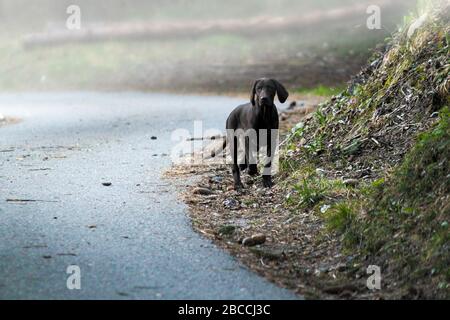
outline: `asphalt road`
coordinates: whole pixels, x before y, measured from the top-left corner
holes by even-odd
[[[279,288],[248,270],[225,252],[192,231],[186,213],[186,206],[178,200],[176,187],[160,176],[171,164],[170,153],[174,144],[170,134],[179,127],[193,131],[193,120],[203,120],[204,127],[222,129],[227,114],[240,100],[223,97],[184,96],[132,93],[83,93],[38,94],[0,94],[0,113],[22,119],[21,123],[0,127],[0,299],[289,299],[298,298],[289,291]],[[79,265],[81,289],[68,290],[66,282],[69,276],[66,272],[69,265]],[[110,182],[112,186],[103,186],[103,182]]]

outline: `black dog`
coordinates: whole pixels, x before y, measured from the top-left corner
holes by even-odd
[[[244,104],[239,106],[231,112],[226,122],[227,138],[224,144],[228,144],[233,161],[232,169],[235,189],[238,190],[243,187],[240,177],[240,170],[245,170],[247,167],[249,175],[258,175],[256,159],[250,150],[256,150],[257,153],[262,145],[267,147],[267,155],[270,159],[274,152],[272,140],[271,130],[278,130],[279,126],[279,119],[277,109],[274,103],[275,94],[277,94],[279,101],[283,104],[287,99],[289,94],[282,84],[277,81],[272,79],[263,78],[255,81],[253,86],[250,99],[251,103]],[[272,185],[272,180],[270,171],[271,165],[271,159],[264,164],[263,185],[269,189]],[[238,140],[244,133],[245,153],[245,161],[238,164]],[[250,138],[251,134],[247,135],[249,131],[256,133]],[[260,144],[260,133],[263,138]],[[265,135],[261,131],[267,132]]]

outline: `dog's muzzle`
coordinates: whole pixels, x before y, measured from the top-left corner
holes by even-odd
[[[261,105],[265,106],[269,105],[270,99],[267,97],[261,97],[260,99],[260,103]]]

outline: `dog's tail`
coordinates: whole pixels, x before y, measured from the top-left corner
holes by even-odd
[[[208,159],[215,158],[217,155],[223,152],[224,152],[225,149],[227,144],[227,140],[226,137],[223,137],[223,141],[222,145],[218,148],[210,151],[212,152],[204,158]]]

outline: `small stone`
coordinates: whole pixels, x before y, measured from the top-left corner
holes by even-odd
[[[223,201],[223,205],[227,208],[231,209],[235,209],[239,207],[239,202],[236,200],[232,198],[228,198]]]
[[[103,182],[102,185],[105,186],[110,186],[113,184],[110,182]]]
[[[345,186],[350,186],[354,187],[354,186],[358,185],[359,181],[356,179],[346,179],[342,181]]]
[[[210,182],[213,183],[222,183],[223,179],[223,177],[219,176],[215,176],[211,178],[210,177]]]
[[[261,234],[256,234],[250,237],[247,237],[243,239],[242,244],[245,246],[252,246],[259,245],[265,243],[266,239],[266,237],[265,235],[260,233]]]
[[[193,194],[202,195],[211,195],[213,193],[210,189],[206,188],[198,187],[193,190]]]
[[[152,136],[151,139],[152,140],[157,140],[157,137],[156,136]]]

